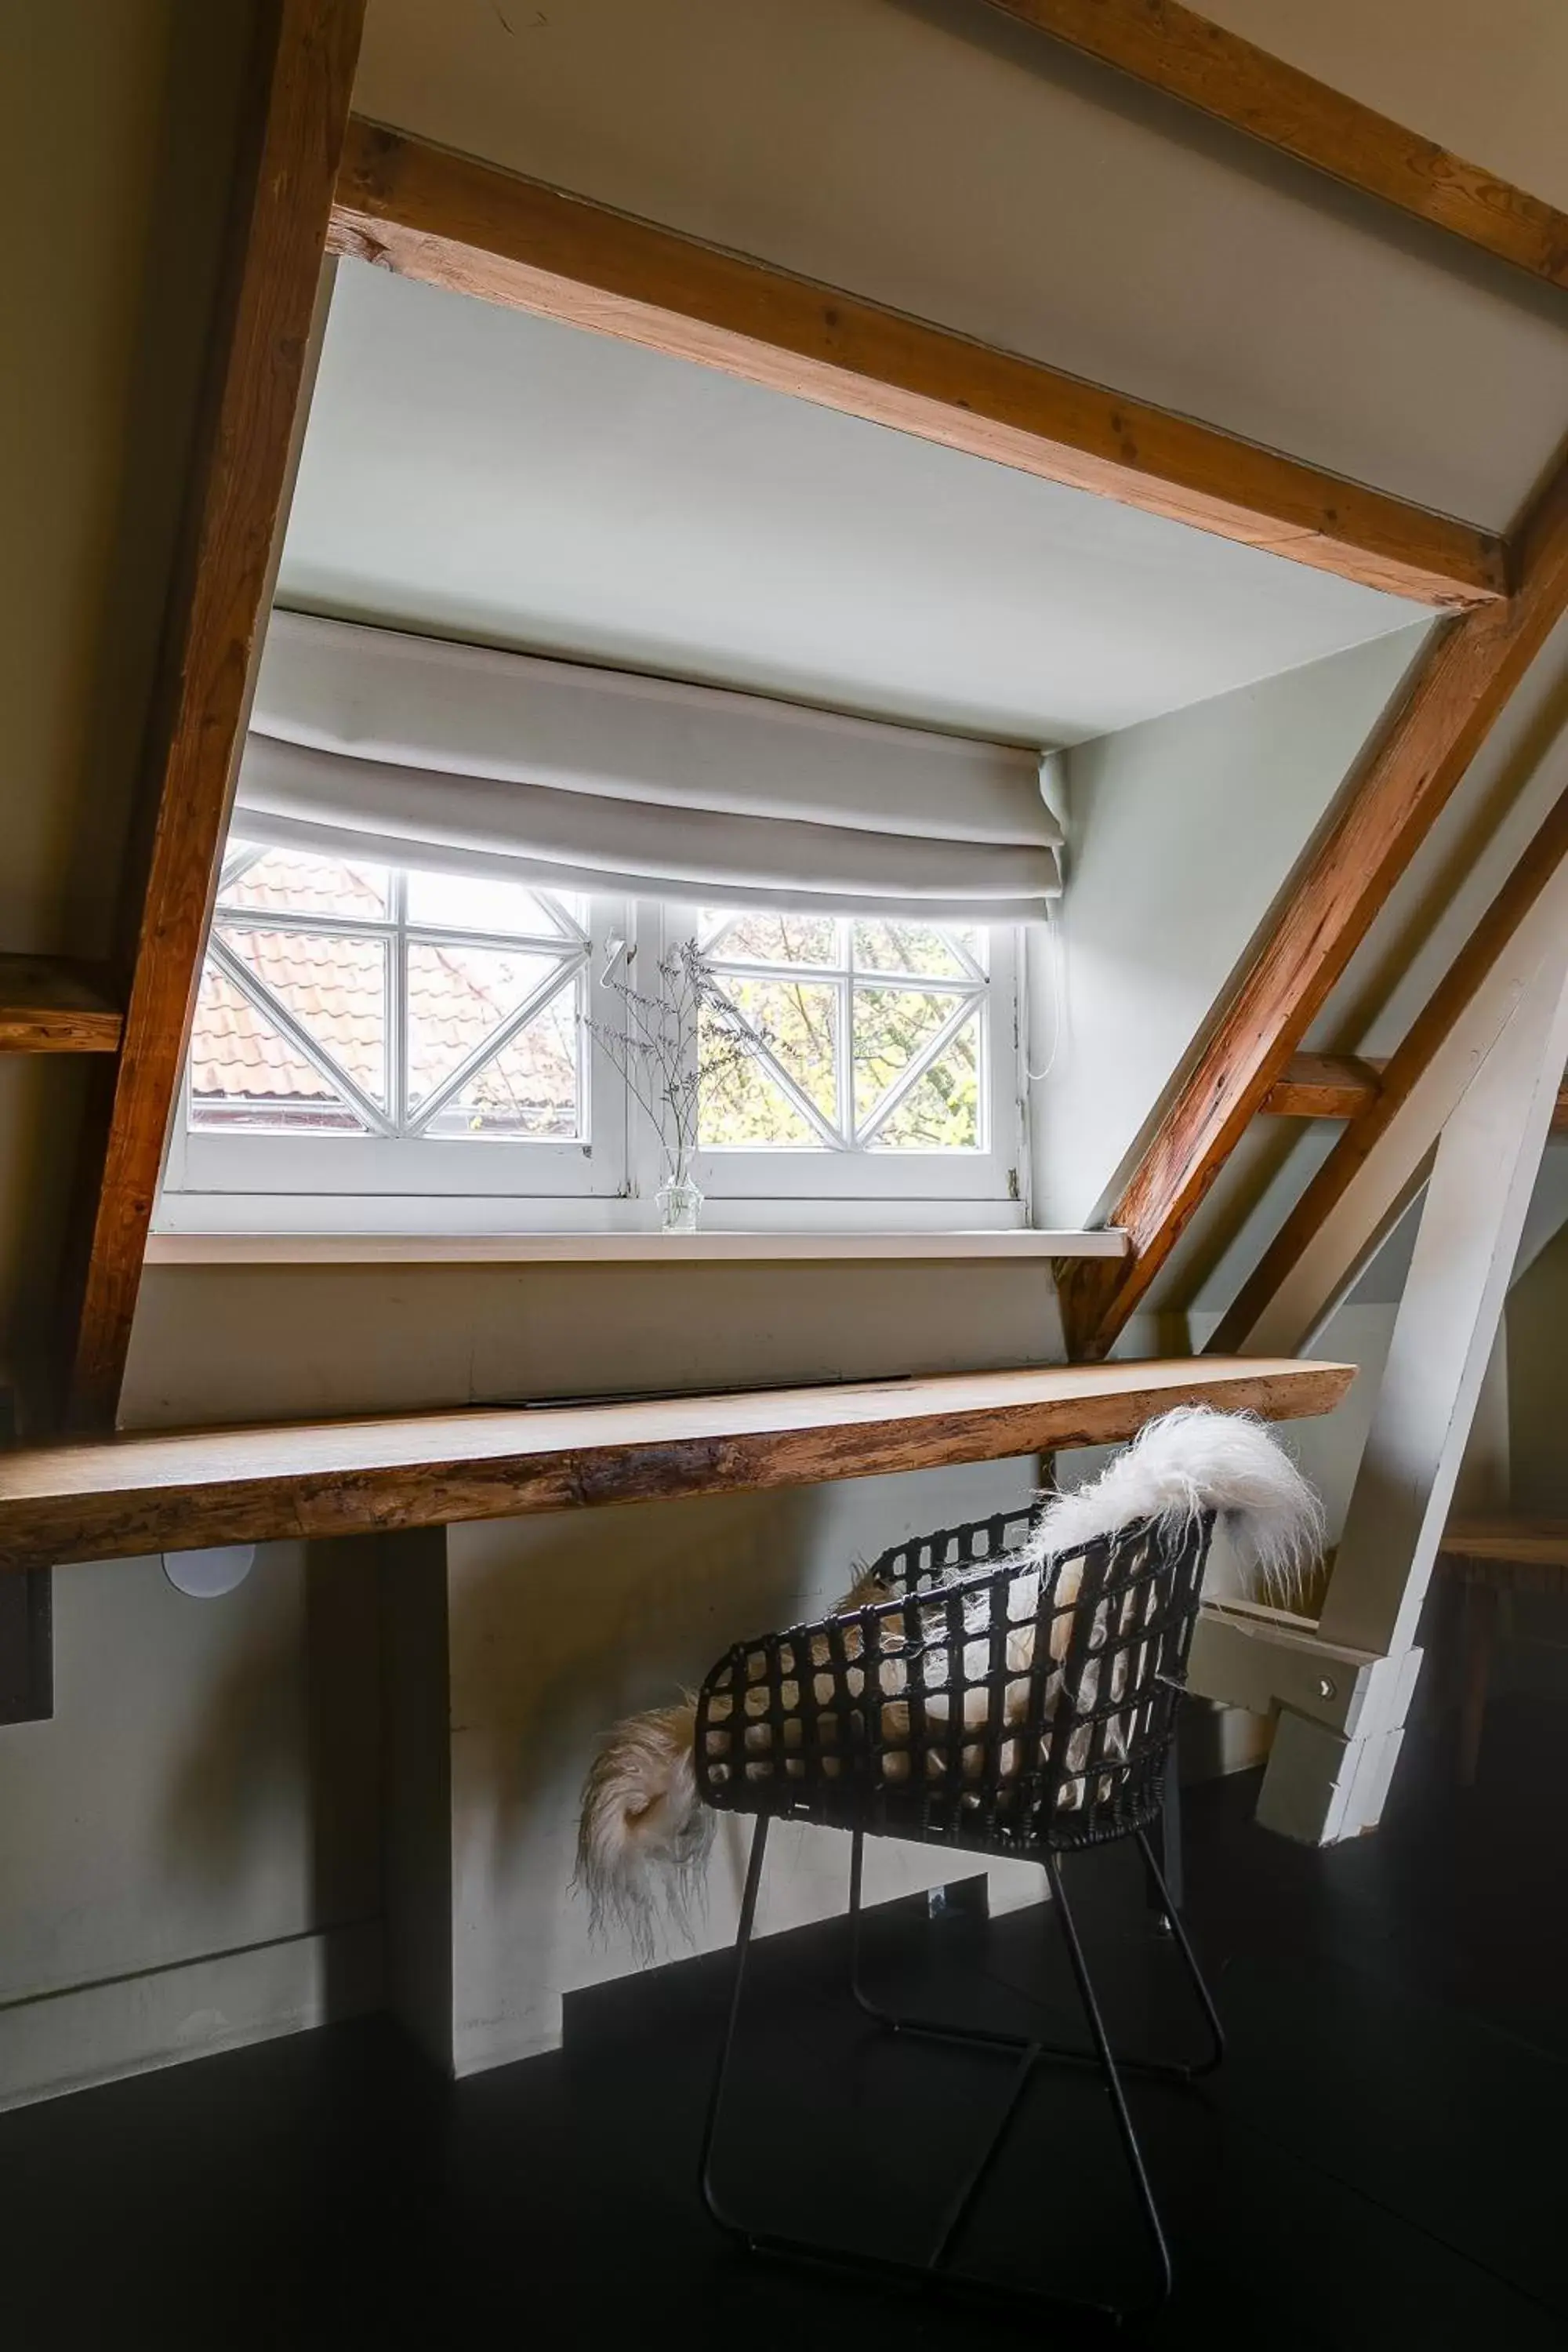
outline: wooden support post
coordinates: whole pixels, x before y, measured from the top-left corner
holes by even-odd
[[[134,941],[119,1059],[105,1121],[94,1122],[84,1147],[82,1224],[68,1276],[66,1411],[76,1428],[110,1426],[116,1411],[168,1123],[183,1066],[222,841],[322,318],[322,260],[366,0],[279,0],[261,13],[249,94],[254,130],[237,176],[227,276],[212,345],[200,443],[164,626],[140,817],[149,848],[128,861],[128,930]]]
[[[1496,1035],[1445,1126],[1428,1181],[1419,1231],[1373,1423],[1317,1632],[1319,1641],[1373,1655],[1379,1663],[1355,1723],[1341,1729],[1284,1705],[1258,1812],[1260,1822],[1310,1843],[1327,1843],[1374,1828],[1382,1814],[1420,1663],[1415,1634],[1548,1133],[1568,1043],[1568,920],[1560,908],[1525,976],[1495,975],[1484,994],[1503,1000]]]

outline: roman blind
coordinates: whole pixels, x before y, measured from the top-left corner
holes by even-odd
[[[489,872],[560,888],[718,904],[740,903],[953,921],[1039,920],[1059,888],[1059,830],[1042,796],[1037,751],[848,717],[763,697],[279,611],[271,618],[239,773],[235,832],[260,842],[456,870]]]

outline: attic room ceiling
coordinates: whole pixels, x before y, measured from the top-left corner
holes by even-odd
[[[1426,618],[1405,601],[681,362],[344,262],[340,266],[279,582],[280,604],[765,691],[859,711],[1057,744],[1082,740],[1223,693]]]

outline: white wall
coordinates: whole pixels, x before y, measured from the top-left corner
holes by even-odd
[[[1236,970],[1425,639],[1426,624],[1190,709],[1076,747],[1066,755],[1068,824],[1068,887],[1061,905],[1058,999],[1037,1024],[1049,1038],[1049,1075],[1034,1090],[1036,1213],[1042,1223],[1081,1225],[1103,1212],[1230,973]]]
[[[1452,798],[1411,860],[1305,1042],[1313,1050],[1385,1055],[1397,1045],[1568,782],[1568,625],[1566,620],[1552,633]],[[1152,1296],[1160,1307],[1216,1312],[1227,1305],[1338,1136],[1337,1122],[1256,1121],[1183,1238]],[[1530,1255],[1540,1245],[1542,1222],[1554,1223],[1563,1191],[1563,1146],[1550,1146],[1525,1245]],[[1369,1269],[1357,1296],[1394,1300],[1403,1280],[1403,1244],[1391,1237],[1383,1262]]]

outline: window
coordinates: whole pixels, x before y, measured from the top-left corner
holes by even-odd
[[[700,1122],[702,1188],[709,1195],[810,1194],[844,1198],[1015,1198],[1018,1108],[1014,934],[900,920],[723,912],[700,917],[695,934],[729,1003],[758,1042],[752,1058],[727,1066],[723,1084],[702,1099]]]
[[[195,1013],[182,1115],[172,1140],[159,1222],[168,1230],[448,1231],[650,1225],[662,1168],[658,1141],[587,1025],[616,1018],[620,1000],[599,982],[626,964],[640,977],[669,947],[694,937],[754,1046],[701,1099],[699,1172],[711,1225],[831,1221],[833,1204],[862,1204],[854,1221],[876,1223],[876,1203],[902,1203],[902,1222],[952,1222],[942,1203],[1008,1203],[987,1222],[1016,1221],[1021,1166],[1015,933],[1009,929],[726,909],[706,913],[537,888],[489,876],[438,873],[235,841],[226,859]]]

